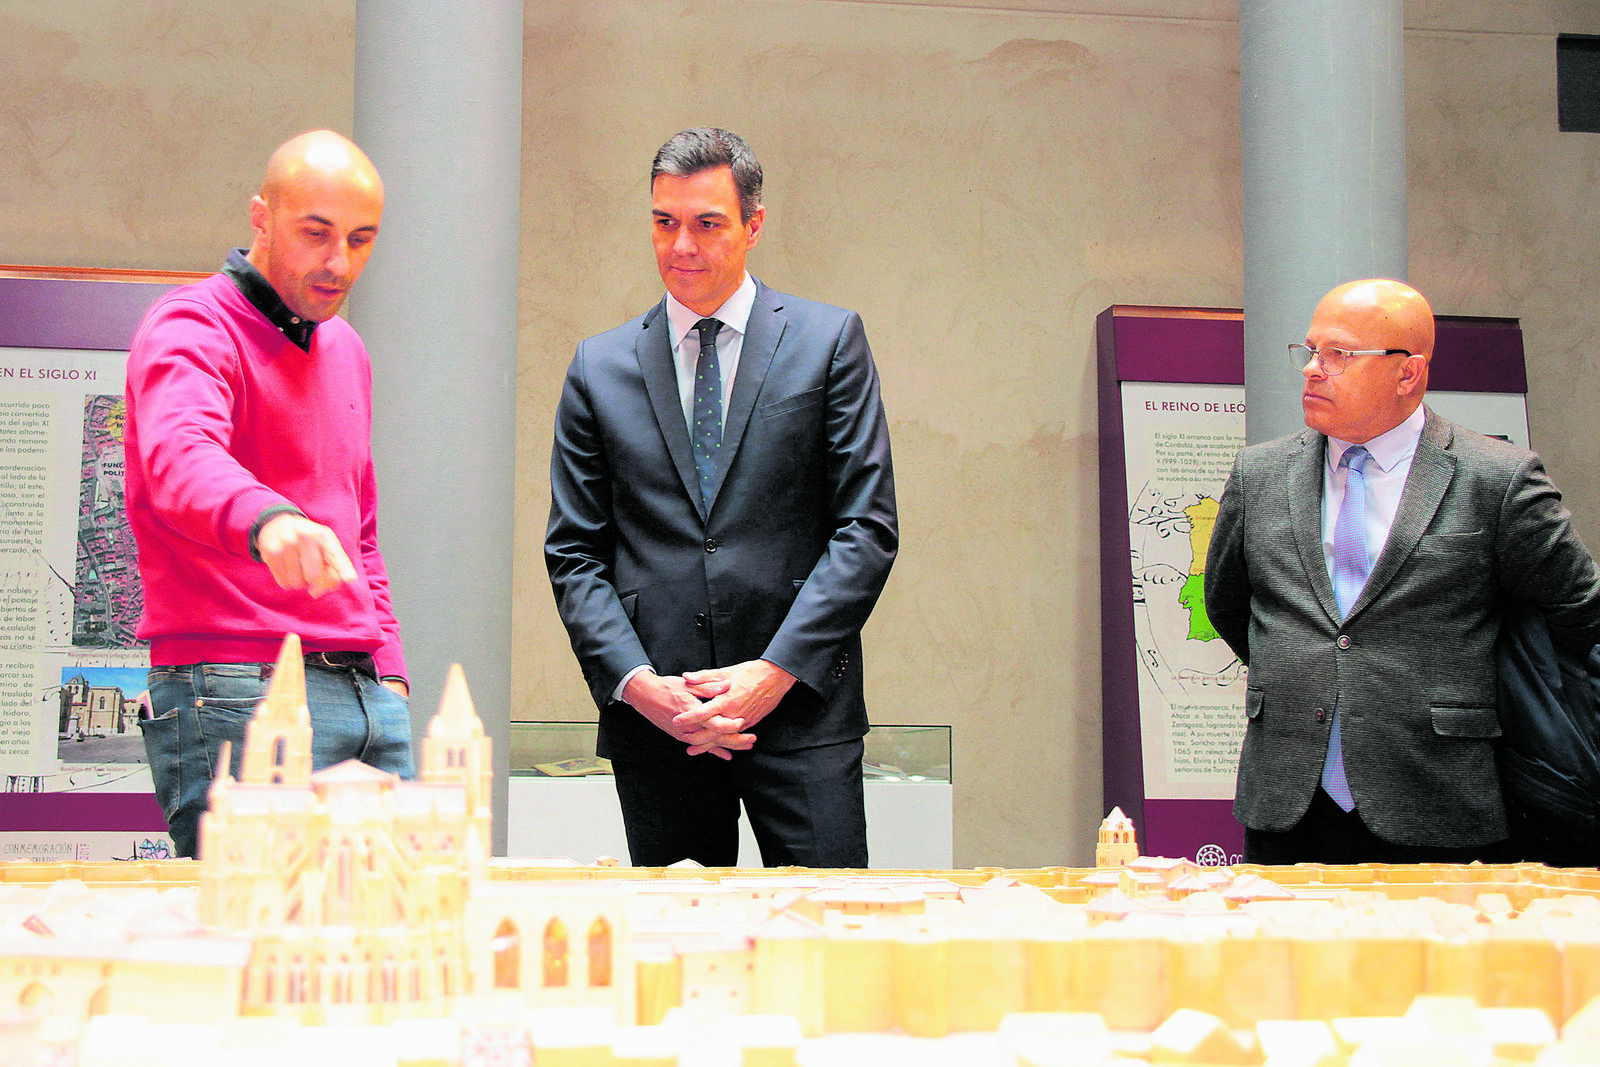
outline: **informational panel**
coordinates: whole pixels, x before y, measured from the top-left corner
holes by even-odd
[[[1214,799],[1230,782],[1243,734],[1242,696],[1245,668],[1211,627],[1204,606],[1205,559],[1222,489],[1245,434],[1243,386],[1185,383],[1126,382],[1121,389],[1127,487],[1124,507],[1128,528],[1135,653],[1141,694],[1142,772],[1146,796],[1173,799]]]
[[[190,277],[0,269],[0,782],[6,795],[0,806],[0,860],[160,858],[171,849],[152,786],[137,720],[149,656],[134,634],[141,607],[140,584],[123,502],[123,391],[125,354],[142,313],[157,296]]]
[[[1220,496],[1245,433],[1242,314],[1232,310],[1112,306],[1098,319],[1101,488],[1104,804],[1122,808],[1139,829],[1142,852],[1215,864],[1238,861],[1244,834],[1231,815],[1236,760],[1243,737],[1246,669],[1211,627],[1204,606],[1205,559]],[[1441,317],[1427,403],[1452,421],[1523,444],[1528,444],[1521,330],[1513,320]]]

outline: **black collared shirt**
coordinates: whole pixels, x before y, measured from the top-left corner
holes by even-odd
[[[235,248],[230,253],[222,270],[235,284],[242,294],[275,326],[296,345],[308,351],[317,322],[301,318],[290,310],[270,283],[247,259],[245,249]]]

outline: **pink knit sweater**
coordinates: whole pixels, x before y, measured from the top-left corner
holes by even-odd
[[[317,326],[308,353],[284,337],[222,273],[166,294],[147,314],[132,343],[126,374],[126,500],[144,586],[144,611],[137,633],[150,641],[152,665],[273,661],[285,633],[298,633],[306,650],[352,650],[372,653],[380,675],[405,677],[404,655],[376,530],[377,499],[371,452],[371,370],[368,354],[355,330],[337,316]],[[358,580],[315,599],[303,590],[280,590],[265,565],[250,558],[250,527],[266,508],[290,504],[334,531],[358,572]]]

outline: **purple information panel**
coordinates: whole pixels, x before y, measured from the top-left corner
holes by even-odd
[[[148,655],[132,632],[142,599],[122,502],[122,361],[145,310],[160,294],[203,275],[0,266],[0,465],[7,473],[0,499],[0,703],[0,860],[139,858],[163,855],[166,825],[152,792],[137,722],[138,696],[143,690]]]
[[[1245,419],[1243,317],[1239,310],[1114,305],[1097,318],[1103,664],[1102,674],[1104,806],[1121,808],[1138,828],[1142,853],[1214,864],[1238,862],[1244,831],[1232,816],[1233,773],[1243,732],[1244,667],[1210,627],[1203,605],[1204,559],[1214,513],[1235,454],[1243,444]],[[1453,420],[1527,444],[1522,333],[1516,320],[1440,316],[1428,402]]]

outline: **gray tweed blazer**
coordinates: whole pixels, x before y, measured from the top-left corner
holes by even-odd
[[[1321,543],[1321,492],[1327,438],[1309,429],[1241,450],[1225,488],[1207,558],[1204,599],[1212,625],[1247,666],[1246,729],[1237,774],[1234,814],[1247,828],[1287,831],[1303,817],[1317,787],[1336,705],[1343,710],[1342,739],[1347,774],[1360,816],[1379,837],[1401,844],[1470,847],[1502,839],[1508,832],[1493,752],[1498,733],[1494,648],[1504,610],[1514,602],[1542,609],[1557,640],[1583,646],[1600,641],[1600,570],[1570,525],[1570,515],[1535,452],[1454,425],[1430,410],[1388,539],[1348,620],[1340,618]]]

